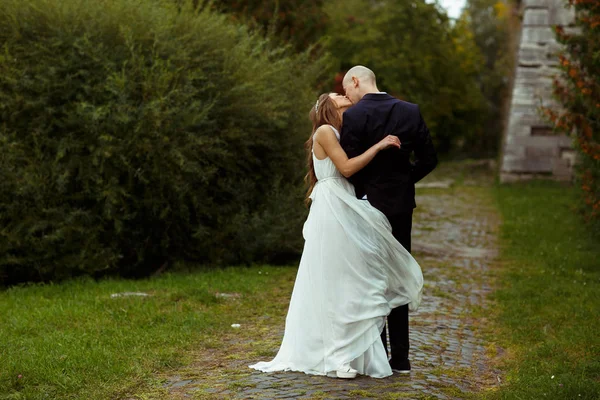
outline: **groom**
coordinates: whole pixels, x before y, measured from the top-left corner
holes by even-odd
[[[413,210],[416,206],[415,199],[415,184],[433,170],[437,163],[437,158],[430,134],[417,105],[402,101],[378,90],[374,73],[364,66],[355,66],[347,72],[342,82],[345,93],[354,105],[344,112],[340,143],[349,158],[356,157],[389,134],[397,135],[401,142],[401,149],[380,152],[369,165],[349,179],[355,186],[357,198],[366,199],[387,217],[391,225],[394,237],[410,252],[411,248],[411,231]],[[390,363],[392,370],[402,373],[409,373],[411,368],[408,357],[409,349],[409,329],[408,304],[394,309],[387,318],[391,349]],[[381,337],[387,353],[386,329],[384,329]],[[412,153],[415,162],[409,161]]]

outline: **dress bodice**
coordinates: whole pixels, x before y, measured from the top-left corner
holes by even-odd
[[[320,160],[316,157],[313,150],[312,154],[315,174],[319,182],[329,178],[343,178],[342,174],[339,172],[330,157]],[[340,135],[336,128],[330,125],[328,125],[334,132],[339,142],[340,139]]]

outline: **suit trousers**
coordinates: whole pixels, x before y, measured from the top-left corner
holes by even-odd
[[[396,362],[401,362],[408,359],[409,349],[409,324],[408,305],[404,305],[393,309],[387,318],[387,325],[388,327],[392,359]],[[403,246],[410,254],[411,250],[411,238],[412,220],[413,210],[396,214],[388,217],[392,230],[393,235]],[[387,337],[385,328],[381,334],[381,338],[387,353]]]

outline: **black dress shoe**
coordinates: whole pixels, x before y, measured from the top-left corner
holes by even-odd
[[[392,359],[389,361],[390,365],[393,372],[395,372],[403,374],[409,374],[411,370],[411,368],[410,361],[407,359],[396,362],[396,361]]]

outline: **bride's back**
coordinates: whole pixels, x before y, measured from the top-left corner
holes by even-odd
[[[319,159],[313,148],[313,157],[315,174],[318,180],[321,181],[327,178],[343,178],[342,174],[338,171],[331,158],[327,157],[325,152],[325,158]],[[340,139],[340,135],[336,128],[330,125],[327,125],[335,134],[339,142]]]

